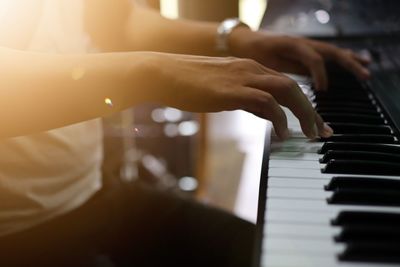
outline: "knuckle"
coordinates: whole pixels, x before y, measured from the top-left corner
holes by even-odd
[[[314,56],[310,59],[312,64],[315,65],[319,66],[322,65],[323,65],[324,61],[324,60],[320,55],[316,55]]]
[[[260,114],[262,114],[265,116],[269,115],[267,114],[272,114],[275,109],[277,104],[273,96],[267,93],[262,93],[264,94],[260,94],[254,95],[255,98],[253,102],[254,106],[253,106],[256,111]]]
[[[244,72],[254,68],[254,67],[256,64],[256,62],[255,61],[251,59],[235,58],[234,59],[231,65],[232,69],[240,72]]]
[[[229,56],[225,58],[226,60],[231,62],[237,60],[238,58],[233,56]]]
[[[235,69],[239,71],[243,74],[244,73],[259,73],[263,72],[261,70],[262,68],[260,64],[256,61],[252,59],[249,59],[245,58],[243,59],[239,59],[237,60],[235,65]]]
[[[287,36],[282,36],[283,39],[286,43],[291,44],[298,44],[302,42],[301,38],[295,37],[294,36],[290,36],[286,35]]]
[[[244,59],[240,59],[240,63],[248,66],[252,66],[257,65],[257,62],[255,60],[246,58],[242,58]]]
[[[293,79],[286,77],[282,77],[281,80],[283,87],[286,90],[291,90],[289,91],[296,90],[298,89],[298,84]]]
[[[275,100],[271,94],[265,93],[260,96],[259,97],[259,104],[263,106],[263,107],[273,105],[275,102]]]
[[[350,49],[345,49],[343,50],[345,54],[350,55],[354,54],[352,53],[354,52]]]
[[[342,49],[340,55],[341,53],[341,57],[346,58],[351,58],[353,55],[353,51],[349,49]]]

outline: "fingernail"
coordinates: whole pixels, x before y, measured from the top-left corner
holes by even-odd
[[[333,129],[327,124],[325,122],[323,126],[323,131],[321,132],[321,136],[325,138],[327,138],[331,137],[334,133]]]

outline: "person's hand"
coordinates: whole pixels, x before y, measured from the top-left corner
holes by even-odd
[[[256,32],[244,27],[238,27],[231,33],[229,41],[230,50],[234,56],[253,59],[270,68],[284,72],[300,74],[310,74],[314,81],[317,90],[323,90],[327,88],[328,84],[328,80],[326,70],[324,64],[326,60],[332,60],[354,74],[360,79],[367,79],[371,75],[365,65],[369,64],[369,59],[364,58],[347,49],[341,49],[333,45],[321,42],[299,37],[282,36],[260,31]]]
[[[162,104],[193,112],[215,112],[241,109],[252,113],[262,118],[272,121],[276,132],[280,138],[285,139],[289,137],[286,116],[280,105],[288,107],[299,120],[303,131],[306,136],[313,139],[318,136],[329,137],[333,132],[323,121],[320,116],[316,113],[308,100],[295,81],[250,59],[201,57],[194,56],[163,54],[156,54],[150,64],[146,87],[151,89],[149,101],[156,101]]]

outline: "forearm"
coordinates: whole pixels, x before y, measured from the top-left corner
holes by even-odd
[[[147,90],[141,90],[146,84],[145,74],[146,68],[143,53],[118,53],[83,55],[62,55],[40,54],[22,52],[6,49],[0,49],[0,72],[2,76],[0,80],[0,123],[2,127],[0,131],[0,138],[22,135],[52,129],[102,116],[121,110],[140,102],[148,100]],[[111,99],[113,106],[105,104],[106,98]]]
[[[126,31],[127,43],[128,48],[134,50],[147,50],[174,53],[215,56],[219,56],[216,50],[216,36],[218,24],[210,22],[199,22],[181,19],[173,20],[164,18],[157,12],[139,5],[136,5],[132,11],[128,19]]]

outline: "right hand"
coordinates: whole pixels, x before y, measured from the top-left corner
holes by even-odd
[[[288,107],[300,121],[302,130],[306,136],[312,139],[318,136],[329,137],[334,132],[323,121],[321,117],[316,113],[312,106],[295,81],[282,74],[267,68],[253,60],[249,59],[204,57],[183,55],[161,54],[156,53],[154,57],[155,63],[151,69],[156,72],[156,76],[150,72],[148,88],[151,88],[150,100],[191,112],[216,112],[240,109],[250,112],[259,117],[272,121],[277,135],[282,139],[287,139],[289,135],[286,116],[280,105]]]

